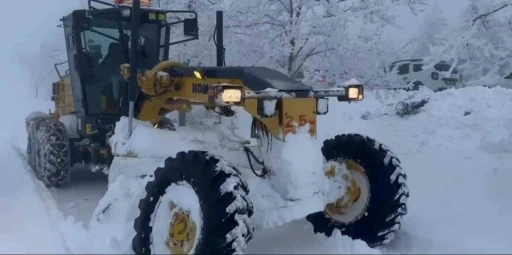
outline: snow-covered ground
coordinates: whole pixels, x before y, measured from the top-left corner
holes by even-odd
[[[512,189],[509,183],[512,178],[512,114],[512,91],[504,89],[467,88],[441,92],[435,94],[427,91],[411,92],[369,92],[363,102],[353,104],[341,103],[331,100],[330,114],[319,117],[318,125],[319,139],[325,139],[341,133],[356,132],[371,136],[384,143],[399,156],[408,175],[408,183],[411,194],[409,201],[409,212],[404,219],[403,227],[392,243],[378,250],[372,250],[363,243],[353,241],[338,235],[328,238],[313,234],[312,228],[305,220],[299,219],[279,227],[266,229],[256,233],[246,252],[249,253],[416,253],[512,253],[512,239],[508,231],[512,225]],[[0,197],[4,210],[0,217],[0,253],[85,253],[98,252],[101,246],[89,244],[90,233],[86,231],[95,208],[107,188],[107,177],[100,174],[74,169],[73,186],[48,192],[33,176],[24,163],[23,156],[26,140],[23,127],[23,116],[17,116],[1,130],[0,158],[4,167],[0,185]],[[410,100],[430,98],[430,102],[417,115],[401,118],[395,115],[395,103],[414,95]],[[240,128],[236,133],[243,133],[247,121],[241,118]],[[199,137],[212,142],[223,137]],[[46,106],[33,106],[44,111]]]

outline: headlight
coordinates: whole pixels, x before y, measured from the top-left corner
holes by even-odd
[[[203,73],[201,71],[197,70],[193,72],[195,73],[194,74],[197,79],[203,79],[204,77]]]
[[[346,99],[349,101],[359,101],[363,100],[364,96],[364,89],[363,85],[350,85],[346,87]]]
[[[238,89],[224,89],[222,92],[222,100],[226,103],[238,103],[242,101],[242,90]]]
[[[349,87],[348,90],[348,99],[358,99],[360,94],[360,92],[359,94],[360,89],[356,87]]]

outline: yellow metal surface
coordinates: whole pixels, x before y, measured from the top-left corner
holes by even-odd
[[[249,99],[245,101],[244,105],[244,109],[250,114],[258,119],[268,128],[270,133],[275,137],[279,137],[280,133],[279,111],[271,118],[262,118],[258,117],[257,112],[257,99]]]
[[[70,77],[68,76],[56,82],[56,96],[54,100],[55,104],[55,110],[54,115],[56,119],[63,115],[71,114],[75,112],[74,100],[73,99],[71,83]]]
[[[86,134],[92,134],[93,131],[92,126],[91,124],[86,124]]]
[[[316,125],[317,127],[316,118],[316,98],[298,98],[294,99],[282,99],[282,110],[281,115],[283,132],[285,136],[290,133],[295,133],[298,127],[302,127],[309,123],[309,132],[311,136],[316,138]]]
[[[364,168],[356,162],[353,160],[344,160],[343,162],[346,166],[348,170],[362,172],[360,173],[364,173]]]
[[[161,117],[160,113],[159,113],[162,108],[162,103],[158,101],[154,100],[147,100],[143,102],[141,109],[138,116],[138,119],[144,121],[148,121],[155,125],[159,122]]]
[[[354,178],[350,178],[345,175],[341,177],[349,182],[344,196],[339,199],[334,203],[330,203],[326,205],[325,210],[329,212],[331,216],[332,215],[341,215],[345,214],[345,211],[351,207],[361,196],[361,190]],[[349,171],[353,172],[354,171],[359,172],[365,174],[364,168],[354,161],[352,160],[343,160],[343,162]],[[333,166],[324,174],[329,177],[334,177],[336,171]]]
[[[203,105],[207,106],[209,104],[208,91],[208,86],[225,83],[240,86],[245,90],[251,90],[238,79],[226,79],[208,78],[199,72],[192,77],[173,77],[159,72],[166,72],[169,68],[182,66],[180,63],[171,61],[162,61],[151,70],[138,74],[138,84],[143,92],[151,98],[144,102],[138,115],[138,119],[149,121],[155,125],[163,115],[175,110],[188,112],[192,105]],[[295,98],[291,99],[282,99],[281,107],[272,118],[261,118],[258,114],[258,99],[246,99],[243,106],[248,113],[262,122],[267,128],[271,135],[279,139],[284,139],[281,134],[295,133],[297,126],[304,126],[307,122],[310,126],[309,132],[312,137],[316,137],[316,98]],[[121,66],[121,72],[127,80],[130,74],[128,65],[125,64]]]
[[[167,246],[172,254],[189,254],[195,245],[196,239],[197,226],[195,222],[190,218],[189,214],[185,212],[178,208],[179,211],[173,215],[173,217],[170,223],[168,235],[167,240]]]

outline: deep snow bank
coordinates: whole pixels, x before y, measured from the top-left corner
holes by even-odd
[[[512,173],[511,131],[512,117],[508,112],[512,105],[512,91],[502,89],[469,88],[433,93],[428,91],[408,92],[399,91],[391,92],[378,91],[367,93],[365,101],[352,104],[331,101],[329,115],[319,117],[318,129],[320,141],[341,133],[356,132],[371,136],[390,147],[399,157],[408,176],[409,187],[412,193],[409,203],[409,214],[405,216],[403,227],[392,243],[384,247],[384,251],[392,253],[477,253],[510,252],[512,240],[508,234],[508,226],[512,225],[511,189],[508,184]],[[200,108],[189,114],[186,127],[179,128],[181,132],[168,132],[154,129],[150,125],[139,122],[130,140],[118,136],[116,152],[129,155],[136,148],[139,157],[145,157],[140,163],[129,168],[120,168],[113,164],[110,179],[110,188],[115,191],[101,200],[91,220],[88,236],[72,236],[82,238],[80,250],[87,253],[131,253],[130,243],[133,236],[132,223],[137,214],[136,204],[143,194],[141,190],[150,176],[140,177],[161,165],[161,159],[154,160],[149,157],[164,158],[182,150],[205,149],[221,153],[232,153],[240,150],[240,145],[232,141],[238,136],[248,137],[251,117],[239,111],[234,119],[221,118],[221,124],[217,115],[205,112]],[[256,232],[255,241],[273,236],[276,241],[264,247],[247,247],[250,253],[274,253],[286,249],[287,244],[301,242],[304,251],[333,253],[360,253],[379,252],[370,249],[360,242],[350,242],[335,235],[329,239],[319,235],[309,235],[303,240],[296,240],[298,232],[311,231],[307,223],[295,223],[285,231],[273,228]],[[420,100],[429,97],[429,103],[416,115],[401,118],[395,115],[395,103],[404,100]],[[61,229],[67,228],[65,233],[76,231],[71,224],[61,224]],[[245,155],[230,158],[234,161],[245,161]],[[261,184],[252,186],[254,190],[269,188]],[[126,126],[119,125],[119,134],[125,131]],[[126,202],[114,204],[121,198]],[[107,206],[106,215],[100,215]],[[363,120],[363,115],[372,117]],[[304,207],[312,206],[305,202]]]
[[[63,236],[59,228],[59,221],[55,216],[55,209],[48,200],[44,193],[44,187],[32,179],[33,178],[24,164],[19,154],[18,156],[7,141],[1,141],[2,148],[0,148],[0,160],[9,160],[9,164],[3,164],[2,175],[0,179],[0,202],[3,208],[0,218],[0,253],[30,253],[65,254],[70,252],[65,244]]]
[[[506,226],[512,225],[512,202],[508,195],[512,192],[506,181],[511,177],[510,144],[512,117],[508,112],[512,105],[512,91],[502,89],[468,88],[435,93],[425,90],[414,92],[392,91],[374,91],[367,94],[365,101],[353,104],[341,103],[331,100],[330,113],[325,116],[319,116],[318,128],[320,141],[341,133],[356,132],[371,136],[390,147],[400,158],[408,177],[409,186],[412,193],[402,231],[398,233],[394,242],[383,249],[392,253],[505,252],[512,250]],[[204,149],[231,156],[228,160],[241,163],[246,162],[244,154],[232,154],[240,151],[240,145],[232,141],[240,137],[248,137],[251,118],[246,113],[238,111],[234,119],[221,118],[198,108],[188,115],[187,127],[179,128],[180,132],[169,132],[153,129],[151,125],[138,122],[132,138],[118,136],[113,139],[116,152],[122,155],[129,155],[135,152],[140,157],[144,157],[141,164],[117,171],[115,163],[110,176],[112,190],[118,190],[103,198],[94,215],[96,215],[110,205],[111,215],[100,221],[96,218],[91,219],[91,234],[99,240],[97,250],[105,253],[130,252],[128,243],[133,235],[131,223],[136,214],[136,203],[142,195],[141,190],[147,180],[140,178],[141,174],[152,172],[163,161],[149,158],[164,158],[182,150]],[[401,118],[395,114],[396,102],[429,99],[429,103],[422,108],[418,114]],[[267,183],[261,182],[250,186],[254,189],[271,190]],[[122,211],[124,216],[118,221],[109,221],[104,219],[117,217],[115,211]],[[120,194],[127,203],[120,203],[118,209],[112,210]],[[350,253],[369,253],[356,245]],[[117,134],[125,132],[126,126],[118,125]],[[124,182],[122,178],[136,178],[137,181]],[[321,206],[305,203],[302,207]],[[260,190],[254,193],[266,194]],[[339,252],[346,252],[343,246]]]
[[[22,93],[4,93],[0,95],[0,100],[8,107],[4,107],[2,114],[4,120],[0,129],[0,163],[2,167],[2,178],[0,178],[0,202],[2,206],[2,213],[0,213],[0,253],[31,253],[66,254],[76,251],[68,241],[67,236],[63,234],[63,229],[71,226],[66,223],[49,192],[42,183],[36,180],[33,174],[26,164],[24,155],[27,144],[27,135],[25,129],[25,116],[35,110],[47,111],[51,106],[51,102],[38,101]],[[23,92],[25,88],[21,87],[18,92]],[[6,82],[11,85],[16,82]]]
[[[506,253],[512,251],[512,237],[508,234],[512,221],[512,189],[509,184],[512,177],[512,113],[512,90],[497,88],[491,89],[476,87],[433,93],[425,90],[414,92],[391,92],[379,91],[368,93],[364,101],[356,104],[332,104],[329,115],[320,117],[318,129],[323,139],[341,133],[356,132],[371,136],[389,146],[399,157],[408,176],[408,184],[411,194],[409,201],[409,213],[405,216],[402,231],[398,233],[396,239],[388,248],[391,252],[412,253],[461,253],[465,252]],[[400,118],[394,114],[396,103],[412,96],[416,100],[430,98],[429,103],[416,115]],[[365,120],[361,117],[369,112],[373,117]]]
[[[98,205],[89,224],[92,247],[96,252],[111,253],[129,253],[131,240],[134,235],[133,222],[138,213],[137,203],[145,194],[144,186],[154,177],[152,175],[156,168],[162,166],[165,159],[181,151],[196,150],[206,150],[221,156],[231,163],[241,168],[249,164],[242,147],[242,138],[248,139],[250,119],[246,113],[241,112],[233,119],[222,118],[220,124],[213,123],[219,121],[219,117],[198,109],[189,115],[189,126],[181,128],[174,132],[156,129],[148,123],[134,120],[134,128],[131,137],[127,131],[128,119],[124,117],[117,123],[115,134],[110,140],[113,152],[116,156],[109,170],[109,189]],[[336,200],[345,189],[345,181],[340,177],[336,182],[324,177],[323,160],[320,149],[321,143],[311,138],[307,130],[290,136],[286,144],[272,140],[272,154],[266,163],[273,164],[271,180],[264,180],[257,178],[251,173],[243,174],[251,191],[248,197],[254,205],[255,214],[252,218],[254,224],[257,229],[273,227],[303,218],[309,214],[323,210],[325,204]],[[239,128],[247,128],[243,134],[237,134]],[[344,167],[338,171],[347,171]]]

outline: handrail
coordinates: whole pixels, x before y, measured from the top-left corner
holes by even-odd
[[[55,62],[54,67],[59,77],[59,79],[62,79],[68,75],[69,75],[69,70],[70,69],[66,70],[64,77],[63,74],[62,76],[58,68],[58,66],[68,63],[68,61],[65,61],[63,62],[56,63]]]

